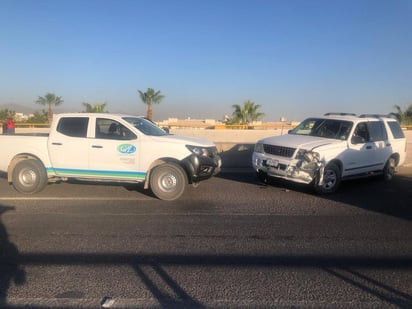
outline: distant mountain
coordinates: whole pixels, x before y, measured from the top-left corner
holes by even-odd
[[[35,105],[31,106],[27,106],[13,103],[8,103],[10,104],[4,104],[0,105],[0,110],[8,109],[9,110],[17,112],[15,113],[31,114],[37,111],[40,111],[46,107],[44,107],[39,105],[36,107]]]

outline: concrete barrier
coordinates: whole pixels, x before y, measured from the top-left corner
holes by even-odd
[[[172,134],[186,135],[200,137],[213,141],[216,145],[223,161],[222,166],[225,168],[235,168],[252,167],[251,161],[254,145],[258,140],[266,137],[287,134],[287,131],[275,130],[208,130],[183,128],[170,130]],[[404,166],[412,167],[412,130],[404,131],[407,141],[407,157]]]
[[[193,128],[175,128],[170,130],[171,134],[191,136],[205,138],[215,143],[222,158],[224,168],[238,168],[251,167],[251,158],[254,146],[254,145],[259,139],[271,136],[287,134],[287,130],[277,129],[253,130],[213,130]],[[404,130],[407,140],[407,158],[404,166],[412,167],[412,130]],[[50,130],[47,128],[17,128],[16,133],[46,133]]]

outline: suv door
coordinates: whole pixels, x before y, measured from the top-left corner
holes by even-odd
[[[371,145],[369,145],[369,134],[367,124],[367,122],[359,122],[356,126],[351,137],[349,138],[348,143],[348,149],[345,153],[344,158],[344,167],[343,176],[360,174],[365,172],[368,170],[369,160],[369,156],[371,152]]]

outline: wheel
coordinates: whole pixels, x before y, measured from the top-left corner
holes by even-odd
[[[321,185],[319,185],[319,177],[315,183],[315,190],[319,193],[323,194],[327,194],[334,193],[338,188],[340,184],[341,178],[341,173],[339,167],[334,163],[330,163],[324,168],[323,175],[323,181]]]
[[[391,181],[395,173],[395,169],[396,165],[395,160],[393,157],[390,157],[386,163],[384,168],[383,171],[383,177],[385,181]]]
[[[48,180],[46,171],[42,163],[37,160],[33,159],[26,159],[17,163],[12,172],[12,182],[15,189],[21,193],[30,194],[36,193],[42,190],[47,184]]]
[[[169,201],[178,199],[184,192],[187,182],[187,176],[184,170],[178,165],[174,163],[166,163],[155,167],[151,173],[150,178],[150,187],[154,195],[160,199]]]

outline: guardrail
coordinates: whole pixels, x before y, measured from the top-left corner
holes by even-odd
[[[50,124],[48,123],[24,123],[19,122],[15,123],[16,128],[45,128],[50,127]]]
[[[186,124],[172,123],[168,124],[158,123],[159,127],[178,128],[188,128],[211,129],[221,130],[230,129],[242,130],[255,129],[292,129],[294,126],[290,124],[261,124],[237,125],[215,124],[196,123],[192,124]],[[16,128],[46,128],[51,125],[48,123],[22,123],[18,122],[15,124]]]
[[[295,127],[294,125],[286,124],[283,125],[279,124],[258,124],[240,125],[212,124],[176,124],[178,123],[164,124],[160,123],[159,125],[160,127],[177,128],[195,128],[204,129],[227,130],[251,130],[256,129],[260,130],[269,129],[291,129]]]

